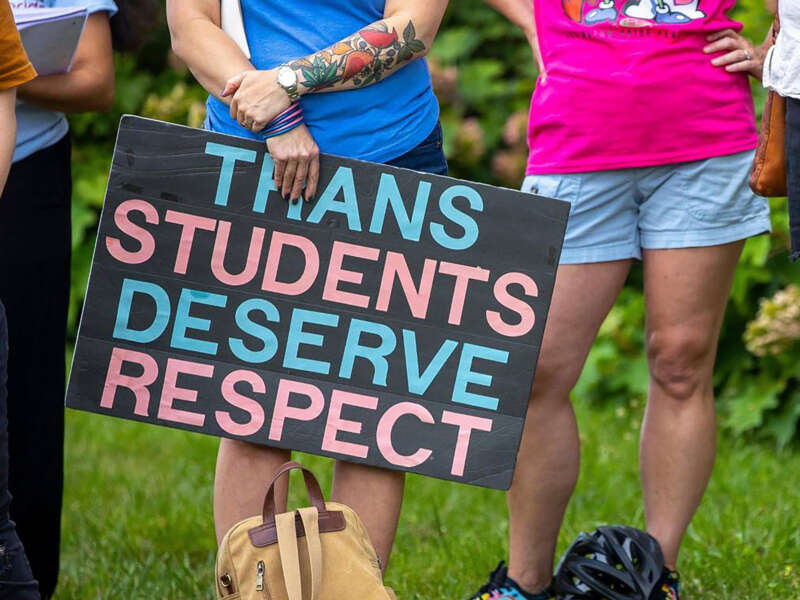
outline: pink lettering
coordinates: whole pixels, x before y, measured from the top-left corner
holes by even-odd
[[[452,475],[460,477],[464,475],[466,459],[471,438],[472,430],[476,430],[489,432],[492,428],[492,420],[444,410],[442,416],[442,423],[458,426],[459,429],[451,472]]]
[[[302,421],[311,421],[317,418],[323,411],[325,402],[321,390],[313,385],[295,381],[281,379],[277,391],[272,421],[269,435],[269,439],[275,441],[281,441],[285,419],[290,419]],[[289,406],[289,399],[292,394],[298,394],[306,396],[310,404],[304,408]]]
[[[323,293],[323,300],[357,307],[366,308],[369,304],[369,296],[338,290],[338,283],[343,282],[359,285],[363,282],[363,273],[359,272],[346,270],[341,266],[345,256],[352,256],[376,262],[380,253],[378,249],[337,241],[333,241],[330,262]]]
[[[401,416],[409,414],[415,416],[424,423],[433,424],[434,419],[428,410],[418,404],[411,402],[400,402],[387,410],[379,421],[376,435],[377,445],[382,455],[386,460],[394,465],[408,468],[418,466],[427,460],[433,452],[429,449],[421,448],[411,455],[402,455],[396,452],[392,443],[392,431],[396,422]]]
[[[339,390],[333,390],[322,445],[322,450],[366,459],[369,450],[368,446],[349,442],[345,442],[337,439],[338,432],[342,431],[355,434],[360,434],[363,426],[361,422],[343,419],[341,415],[342,407],[346,405],[359,407],[372,410],[376,410],[378,403],[378,398]]]
[[[138,211],[144,214],[146,223],[158,225],[159,219],[156,209],[148,202],[138,199],[132,199],[123,202],[118,206],[114,214],[114,221],[119,230],[139,242],[140,248],[134,252],[126,251],[118,238],[106,236],[106,248],[113,258],[127,264],[142,264],[151,258],[155,249],[155,241],[151,233],[130,221],[127,215],[132,211]]]
[[[210,365],[170,358],[167,362],[165,371],[164,382],[157,418],[202,428],[205,420],[205,415],[174,408],[173,404],[176,399],[187,402],[197,402],[197,391],[178,387],[177,378],[179,374],[185,374],[208,378],[213,376],[214,366]]]
[[[147,387],[154,383],[158,374],[158,366],[155,360],[147,354],[120,348],[114,348],[111,354],[107,376],[103,388],[100,406],[107,409],[113,409],[117,388],[124,387],[133,392],[135,396],[134,414],[147,417],[149,412],[150,392]],[[142,374],[138,376],[122,375],[121,372],[123,363],[135,363],[142,367]]]
[[[263,379],[255,373],[245,370],[237,370],[228,374],[224,379],[221,386],[222,396],[231,405],[247,412],[250,416],[250,420],[245,423],[238,423],[232,419],[229,412],[221,411],[216,411],[215,416],[220,428],[231,435],[242,436],[252,435],[259,431],[263,425],[265,420],[264,410],[261,404],[255,400],[236,392],[235,385],[240,382],[247,382],[255,393],[265,394],[266,388]]]

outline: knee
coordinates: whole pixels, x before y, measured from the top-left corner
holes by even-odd
[[[698,392],[702,392],[711,387],[711,377],[716,346],[715,342],[711,337],[690,328],[671,328],[648,332],[647,341],[647,353],[652,383],[660,388],[670,398],[681,401],[689,400],[697,396]]]
[[[580,375],[582,366],[584,361],[576,357],[570,356],[565,353],[552,352],[540,354],[535,373],[534,382],[531,394],[531,402],[546,403],[550,400],[560,403],[569,403],[569,395],[576,384]]]

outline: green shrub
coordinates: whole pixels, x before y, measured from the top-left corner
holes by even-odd
[[[517,188],[523,177],[527,152],[525,131],[529,101],[537,72],[524,36],[480,0],[453,1],[430,57],[432,76],[441,104],[446,151],[453,176]],[[748,241],[735,280],[722,334],[715,378],[722,424],[734,432],[769,438],[784,446],[796,436],[800,407],[799,354],[792,302],[798,302],[791,284],[800,285],[800,271],[788,263],[788,229],[785,201],[773,200],[773,234]],[[73,340],[93,247],[98,212],[101,207],[117,123],[122,114],[131,113],[198,126],[202,120],[204,93],[170,52],[167,30],[162,23],[149,44],[135,56],[117,57],[117,91],[114,109],[107,115],[80,115],[71,119],[74,137],[73,276],[70,335]],[[601,330],[576,393],[601,402],[615,402],[625,406],[645,400],[649,376],[643,350],[644,305],[641,290],[641,270],[635,269],[619,300]],[[740,0],[733,15],[746,24],[745,33],[760,42],[770,23],[761,0]],[[754,83],[757,109],[763,106],[764,92]]]

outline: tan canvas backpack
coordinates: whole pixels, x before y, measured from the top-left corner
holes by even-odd
[[[363,600],[396,600],[394,593],[383,585],[379,561],[365,528],[354,511],[345,505],[325,501],[319,485],[313,474],[296,462],[288,462],[279,469],[268,488],[262,514],[239,522],[227,532],[219,548],[216,566],[217,597],[222,600],[336,600],[348,598]],[[301,469],[311,506],[294,511],[276,514],[274,486],[279,479],[294,469]]]

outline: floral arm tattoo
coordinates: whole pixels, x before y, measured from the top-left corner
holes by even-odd
[[[345,87],[350,89],[363,87],[380,81],[384,76],[425,52],[426,46],[417,36],[413,22],[409,21],[404,29],[401,37],[395,28],[390,29],[386,22],[380,21],[362,29],[356,33],[326,49],[315,53],[305,58],[287,63],[297,72],[300,85],[312,92],[331,91]]]

